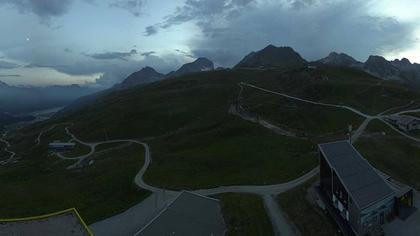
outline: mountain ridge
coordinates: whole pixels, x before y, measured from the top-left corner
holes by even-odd
[[[165,75],[158,72],[153,68],[148,66],[145,67],[144,67],[139,71],[135,72],[130,75],[120,83],[114,86],[115,88],[120,89],[124,89],[143,84],[151,83],[162,79],[166,76]]]
[[[420,86],[420,65],[416,63],[411,63],[407,58],[397,59],[390,61],[381,56],[377,55],[372,55],[364,62],[360,62],[348,55],[343,53],[338,53],[332,52],[326,57],[316,61],[318,63],[333,66],[339,66],[355,68],[361,70],[379,78],[386,80],[392,80],[407,84],[407,85],[416,87]]]
[[[248,67],[252,68],[261,67],[281,67],[302,66],[307,64],[307,61],[301,57],[301,55],[292,48],[287,46],[283,47],[277,47],[271,44],[258,51],[254,51],[245,56],[238,64],[233,67],[235,68]]]

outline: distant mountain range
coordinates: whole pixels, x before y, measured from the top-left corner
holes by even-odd
[[[311,63],[317,63],[331,66],[335,66],[355,68],[366,72],[377,77],[387,80],[395,80],[413,86],[420,86],[420,65],[415,63],[413,64],[407,59],[388,61],[384,58],[380,56],[370,56],[366,62],[360,62],[348,55],[343,53],[332,52],[326,57]],[[300,54],[290,47],[277,47],[273,45],[269,45],[258,51],[249,53],[233,68],[238,69],[243,68],[258,69],[281,68],[289,68],[306,66],[311,64],[303,58]],[[129,76],[119,84],[113,87],[119,89],[126,89],[135,86],[155,82],[160,80],[192,73],[215,70],[213,62],[206,58],[199,58],[193,62],[185,64],[178,69],[165,75],[150,67],[145,67],[139,71],[134,73]]]
[[[234,69],[251,69],[262,70],[274,68],[279,69],[305,67],[309,65],[323,65],[343,67],[347,67],[363,71],[380,78],[387,80],[392,80],[407,84],[411,86],[420,86],[420,64],[413,64],[407,59],[388,61],[384,58],[379,56],[370,56],[366,62],[360,62],[347,54],[332,52],[326,57],[316,61],[309,62],[300,56],[300,54],[290,47],[277,47],[273,45],[269,45],[259,51],[248,53],[238,64],[234,66]],[[62,113],[72,110],[89,103],[99,97],[105,96],[117,90],[123,90],[165,79],[169,79],[188,74],[215,70],[213,62],[206,58],[198,58],[193,62],[185,64],[178,69],[167,74],[158,73],[153,67],[145,67],[138,71],[133,73],[120,83],[109,89],[82,97],[64,109]]]
[[[35,119],[35,117],[27,115],[25,116],[15,116],[5,112],[0,112],[0,131],[2,128],[2,126],[11,124],[23,121],[30,121],[34,119]]]
[[[93,92],[98,91],[98,89],[76,85],[53,86],[41,87],[28,87],[12,86],[0,81],[0,112],[6,112],[12,114],[19,114],[31,112],[37,110],[47,109],[67,105],[79,97],[84,96]]]
[[[389,61],[384,58],[380,56],[370,56],[367,61],[363,63],[356,60],[347,54],[341,53],[340,54],[333,52],[326,57],[317,61],[319,63],[334,66],[339,66],[356,68],[364,71],[379,78],[387,80],[393,80],[397,81],[413,86],[420,86],[420,64],[415,63],[413,65],[408,59],[404,58],[400,60]]]
[[[214,70],[214,63],[208,59],[202,57],[197,59],[193,62],[182,65],[178,70],[169,73],[165,75],[158,72],[152,67],[145,67],[138,71],[133,73],[120,83],[114,86],[115,89],[125,89],[140,85],[146,84],[164,79],[169,78],[180,76],[187,74]]]

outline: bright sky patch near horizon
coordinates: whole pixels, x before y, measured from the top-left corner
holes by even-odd
[[[151,66],[161,72],[166,73],[198,57],[208,57],[218,66],[230,67],[251,51],[259,50],[269,44],[280,46],[291,46],[307,60],[316,60],[326,56],[333,51],[346,53],[363,62],[371,55],[381,55],[390,60],[405,57],[420,64],[420,18],[416,11],[420,8],[420,2],[415,0],[246,0],[69,0],[0,0],[0,80],[13,85],[86,84],[104,86],[109,86],[145,66]]]

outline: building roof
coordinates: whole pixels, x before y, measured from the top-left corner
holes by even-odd
[[[330,143],[320,144],[319,147],[330,166],[334,169],[337,175],[359,209],[363,209],[377,202],[394,194],[394,192],[377,173],[374,169],[348,141],[339,141]]]
[[[148,224],[136,234],[136,236],[169,235],[181,235],[185,236],[206,235],[221,236],[225,234],[226,228],[221,212],[221,209],[219,200],[199,195],[194,193],[184,191],[157,216]]]
[[[0,235],[37,235],[54,236],[58,235],[67,236],[89,236],[93,235],[90,230],[86,225],[78,213],[76,209],[72,208],[66,210],[49,214],[39,216],[23,218],[11,219],[0,219]]]

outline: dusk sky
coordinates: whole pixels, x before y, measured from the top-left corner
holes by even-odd
[[[213,60],[217,66],[231,67],[250,51],[261,49],[270,43],[279,46],[291,46],[307,60],[314,60],[327,56],[331,51],[344,52],[363,62],[372,54],[392,59],[406,57],[411,61],[420,63],[420,17],[417,13],[420,8],[420,1],[413,0],[235,0],[21,0],[0,0],[0,80],[12,85],[86,84],[102,86],[109,86],[133,72],[150,65],[160,72],[165,73],[174,70],[182,64],[203,56]]]

